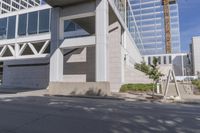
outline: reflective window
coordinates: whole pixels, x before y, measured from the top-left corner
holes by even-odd
[[[76,30],[76,26],[72,21],[68,20],[64,21],[64,32],[75,31]]]
[[[49,22],[50,10],[48,9],[46,10],[39,11],[39,33],[48,32],[49,32]]]
[[[28,14],[28,34],[36,34],[37,33],[38,23],[38,12],[32,12]]]
[[[8,30],[7,39],[10,39],[15,38],[15,34],[16,20],[16,16],[11,16],[13,17],[9,17],[8,20]]]
[[[78,25],[70,20],[65,20],[64,23],[64,38],[78,37],[79,36],[83,35],[82,31],[83,33],[83,30],[79,30],[75,27]]]
[[[4,19],[0,19],[0,39],[5,39],[6,38],[7,24],[7,18],[2,18]]]
[[[82,18],[71,20],[64,20],[64,38],[80,37],[87,36],[88,36],[95,33],[94,29],[95,29],[93,24],[94,22],[94,17],[85,17],[87,18]],[[85,28],[81,28],[84,26],[83,25],[85,25],[84,27]],[[84,24],[88,24],[86,25]]]
[[[23,15],[19,15],[19,19],[18,28],[18,34],[19,36],[26,35],[27,19],[27,14],[21,14]]]

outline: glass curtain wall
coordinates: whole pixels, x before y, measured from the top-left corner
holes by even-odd
[[[120,0],[114,0],[115,5],[117,8],[121,16],[124,21],[125,22],[126,22],[128,28],[135,42],[141,53],[143,52],[143,44],[140,32],[138,28],[137,24],[135,20],[135,18],[131,4],[129,0],[125,1],[127,2],[123,4],[124,3]]]
[[[162,0],[130,0],[131,6],[133,10],[133,14],[135,15],[135,20],[142,37],[142,39],[144,46],[144,50],[142,53],[146,55],[159,54],[165,54],[165,35],[164,18]],[[180,38],[179,25],[179,21],[178,4],[176,3],[170,5],[171,25],[172,48],[172,53],[179,53],[180,51]]]
[[[129,0],[127,2],[127,26],[137,46],[141,53],[142,55],[144,51],[144,48],[142,38],[141,32],[139,28],[138,27],[137,22],[136,24],[135,14],[133,13],[133,9]]]

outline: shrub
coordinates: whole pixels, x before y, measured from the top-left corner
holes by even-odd
[[[148,66],[144,61],[140,63],[141,64],[137,63],[135,65],[135,69],[136,69],[146,74],[147,76],[150,70],[150,66]]]
[[[120,92],[146,92],[154,90],[153,89],[153,84],[124,84],[126,85],[122,85],[120,89]]]
[[[200,90],[200,80],[193,80],[192,83],[194,85]]]
[[[148,75],[150,79],[153,79],[153,83],[154,85],[152,91],[154,96],[154,90],[157,84],[161,78],[163,76],[164,76],[159,70],[158,63],[159,65],[159,59],[155,57],[153,59],[153,63],[151,65],[147,65],[145,62],[141,62],[141,64],[135,64],[135,69],[136,69],[143,72],[147,75]]]

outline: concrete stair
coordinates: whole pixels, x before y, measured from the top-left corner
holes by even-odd
[[[188,84],[182,83],[179,82],[178,84],[177,82],[180,93],[182,99],[200,99],[200,96],[195,95],[194,96],[192,87],[191,83],[186,83]],[[167,96],[178,96],[175,88],[175,83],[170,83],[169,88],[169,92],[168,90]],[[164,93],[164,89],[166,88],[163,88],[163,95]],[[166,85],[166,83],[163,84]]]

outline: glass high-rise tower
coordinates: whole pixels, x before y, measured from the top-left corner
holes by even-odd
[[[140,49],[141,53],[145,55],[161,54],[165,54],[165,26],[163,9],[162,0],[130,0],[130,1],[137,26],[139,31],[140,31],[143,44],[143,49]],[[179,20],[178,3],[177,1],[174,3],[170,4],[170,11],[171,35],[172,53],[179,53],[181,52],[180,47],[180,41]]]
[[[45,3],[44,2],[43,0],[0,0],[0,14],[8,13],[11,12],[20,10],[29,8],[38,6]]]

